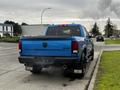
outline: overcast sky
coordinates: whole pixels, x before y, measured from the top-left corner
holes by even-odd
[[[0,0],[0,22],[2,22],[7,19],[16,21],[22,23],[20,22],[25,22],[31,24],[36,23],[40,23],[40,18],[42,10],[49,7],[53,9],[51,9],[46,11],[43,16],[43,23],[53,23],[59,21],[66,20],[70,21],[72,20],[74,21],[80,19],[98,19],[105,18],[109,17],[119,19],[120,17],[120,0]]]

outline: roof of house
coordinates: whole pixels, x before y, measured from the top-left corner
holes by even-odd
[[[48,26],[50,24],[30,24],[28,25],[20,25],[23,26]]]
[[[14,26],[12,24],[8,24],[0,23],[0,26]]]

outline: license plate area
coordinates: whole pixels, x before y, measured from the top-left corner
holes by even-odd
[[[42,58],[36,58],[39,59],[39,63],[44,65],[45,64],[53,64],[54,62],[54,58],[40,57]]]
[[[83,72],[80,70],[74,70],[74,73],[79,74]]]

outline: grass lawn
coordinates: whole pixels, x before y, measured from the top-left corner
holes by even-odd
[[[3,42],[8,42],[17,43],[19,41],[19,37],[2,37],[1,39],[0,37],[0,41]]]
[[[105,39],[105,44],[120,44],[120,39],[114,39],[116,40],[112,39],[107,39],[106,41]]]
[[[120,90],[120,51],[107,51],[103,52],[103,53],[101,57],[101,60],[99,69],[97,74],[97,78],[95,84],[94,90]]]

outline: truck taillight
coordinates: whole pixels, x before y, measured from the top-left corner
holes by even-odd
[[[78,53],[78,42],[76,41],[72,41],[72,52],[74,53]]]
[[[22,43],[23,42],[19,41],[18,48],[21,49],[22,49]]]

